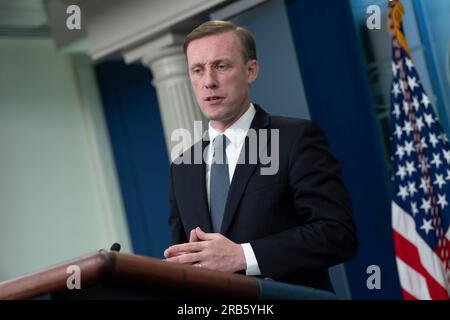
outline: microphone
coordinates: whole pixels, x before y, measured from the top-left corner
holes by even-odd
[[[111,246],[110,251],[114,251],[119,252],[121,248],[121,245],[119,243],[115,243]]]

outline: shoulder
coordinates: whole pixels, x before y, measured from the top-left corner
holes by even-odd
[[[321,131],[318,125],[309,119],[289,117],[284,116],[272,115],[268,113],[258,104],[254,104],[256,111],[254,122],[256,128],[260,128],[277,129],[284,132],[297,132],[312,130],[317,130]]]
[[[287,117],[277,116],[270,116],[270,129],[279,129],[280,135],[285,136],[290,136],[294,138],[298,138],[307,135],[324,135],[323,130],[317,124],[312,121],[307,119]]]
[[[294,127],[298,128],[302,127],[307,126],[310,124],[315,124],[310,120],[306,119],[289,117],[279,116],[270,116],[270,123],[272,127],[285,128],[290,128]]]
[[[324,131],[317,124],[310,120],[306,119],[288,117],[274,116],[270,116],[270,126],[271,130],[278,129],[278,138],[280,155],[287,155],[290,161],[294,161],[294,157],[296,158],[308,156],[311,152],[315,153],[319,150],[322,155],[330,153],[328,140]]]

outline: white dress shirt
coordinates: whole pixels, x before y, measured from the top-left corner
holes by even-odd
[[[230,184],[231,184],[236,165],[249,128],[256,112],[256,111],[252,103],[246,112],[228,128],[222,133],[216,130],[209,124],[208,134],[211,143],[207,146],[206,173],[206,185],[208,204],[210,206],[210,179],[211,165],[213,154],[213,148],[209,147],[216,136],[223,134],[227,137],[228,141],[226,148],[226,153],[229,172]],[[247,266],[246,271],[246,275],[260,275],[261,273],[253,250],[250,243],[241,244],[243,249]]]

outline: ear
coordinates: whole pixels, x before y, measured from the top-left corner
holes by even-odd
[[[258,75],[259,69],[259,65],[257,61],[258,60],[252,59],[248,61],[246,65],[248,82],[249,85],[255,81]]]

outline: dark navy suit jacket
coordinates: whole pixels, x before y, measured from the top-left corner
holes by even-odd
[[[307,120],[270,116],[260,107],[256,105],[256,113],[250,128],[257,129],[279,130],[279,171],[273,175],[261,175],[261,169],[266,161],[248,161],[237,165],[231,183],[221,229],[222,234],[236,243],[250,243],[255,254],[262,276],[271,278],[275,280],[333,291],[328,272],[329,267],[343,262],[353,257],[356,253],[358,244],[349,196],[341,179],[340,165],[330,151],[323,133],[318,126]],[[211,222],[207,199],[205,176],[205,164],[172,164],[170,170],[169,211],[169,223],[173,243],[183,243],[188,241],[190,231],[198,226],[206,232],[212,232]],[[203,140],[186,151],[194,160],[194,151],[203,150],[209,143]],[[241,155],[249,155],[249,140],[247,136]],[[271,139],[261,146],[270,155],[271,149]]]

